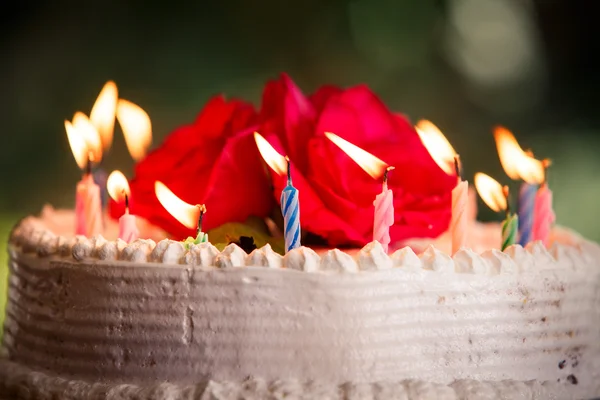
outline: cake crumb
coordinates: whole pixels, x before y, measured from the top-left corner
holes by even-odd
[[[564,368],[566,364],[566,360],[563,360],[559,362],[558,365],[559,369],[563,369]]]
[[[446,300],[445,296],[438,296],[437,304],[444,304]]]
[[[546,322],[547,320],[547,318],[546,317],[542,317],[541,320],[541,322]]]
[[[575,375],[571,374],[572,375],[567,376],[567,379],[571,384],[576,385],[578,384],[578,380]]]

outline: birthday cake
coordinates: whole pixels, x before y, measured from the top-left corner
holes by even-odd
[[[145,166],[140,163],[130,189],[111,190],[113,212],[122,216],[118,223],[90,210],[100,205],[95,188],[85,176],[77,190],[76,211],[45,207],[39,216],[26,217],[10,232],[8,301],[0,365],[0,398],[19,399],[71,398],[76,399],[303,399],[585,399],[600,396],[600,247],[565,228],[550,226],[552,218],[534,229],[535,236],[545,231],[543,238],[529,240],[525,246],[515,243],[515,217],[509,215],[503,224],[476,222],[472,199],[453,175],[445,195],[419,198],[417,188],[406,196],[396,186],[402,181],[398,166],[382,189],[370,188],[369,223],[329,219],[322,227],[314,216],[331,217],[310,207],[298,209],[292,182],[300,187],[300,207],[308,199],[303,192],[317,193],[318,185],[304,186],[304,177],[290,173],[290,163],[275,157],[273,185],[282,204],[284,252],[276,251],[281,242],[249,244],[237,236],[225,243],[209,228],[219,204],[206,201],[206,208],[197,207],[175,196],[185,189],[161,176],[152,175],[152,203],[143,199]],[[477,188],[492,208],[508,211],[508,203],[496,186],[480,184]],[[323,239],[311,248],[300,235],[299,226]],[[399,198],[408,214],[385,213]],[[140,211],[137,219],[130,215],[128,195],[132,196],[131,213]],[[352,151],[343,141],[332,139],[340,148]],[[244,138],[261,143],[251,130]],[[428,159],[422,168],[436,167],[434,160]],[[259,157],[277,150],[262,147]],[[359,236],[363,230],[370,232],[372,241]],[[278,224],[270,219],[274,236]],[[425,212],[439,205],[433,216]],[[333,243],[350,245],[339,250]],[[297,227],[291,221],[303,216]],[[172,220],[160,219],[168,212]]]

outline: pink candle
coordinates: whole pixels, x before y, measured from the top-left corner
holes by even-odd
[[[452,244],[452,254],[455,254],[460,248],[465,246],[467,233],[467,219],[468,187],[468,181],[459,181],[457,185],[452,192],[452,214],[450,228]]]
[[[387,174],[394,167],[389,167],[384,174],[384,179],[382,187],[382,193],[376,196],[374,202],[375,210],[374,219],[373,240],[380,242],[385,251],[388,252],[389,244],[391,241],[389,229],[394,223],[393,190],[388,189],[387,180]]]
[[[93,182],[93,177],[90,173],[86,173],[77,185],[76,192],[76,234],[91,237],[100,234],[103,228],[101,200],[100,193],[100,189],[98,185]]]
[[[109,195],[116,201],[125,201],[125,213],[119,218],[119,238],[129,243],[135,240],[139,237],[139,231],[136,224],[136,217],[129,213],[129,199],[130,189],[127,179],[120,171],[116,170],[110,174],[107,180],[107,187]]]
[[[126,209],[125,214],[119,218],[119,238],[123,240],[128,243],[135,241],[139,236],[139,231],[136,225],[136,217],[130,214],[128,209]]]
[[[547,247],[550,231],[552,226],[555,221],[555,215],[552,206],[552,193],[547,184],[547,182],[540,186],[536,195],[533,221],[532,234],[533,240],[541,240]]]

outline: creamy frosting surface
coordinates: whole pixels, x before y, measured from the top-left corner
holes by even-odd
[[[140,384],[164,380],[184,386],[207,380],[241,382],[251,377],[273,381],[303,382],[318,379],[337,387],[347,381],[366,389],[370,382],[410,379],[445,384],[493,390],[478,381],[531,380],[558,382],[591,397],[600,394],[600,247],[564,230],[556,230],[550,251],[537,243],[504,251],[463,249],[452,257],[430,242],[419,255],[407,246],[387,256],[375,242],[352,255],[338,249],[319,254],[308,248],[299,248],[281,257],[265,246],[249,255],[232,243],[222,253],[208,243],[186,248],[177,241],[141,239],[130,244],[102,238],[68,237],[50,229],[47,219],[27,218],[14,231],[11,238],[9,291],[4,344],[11,362],[71,379]]]

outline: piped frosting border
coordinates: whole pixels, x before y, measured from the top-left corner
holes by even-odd
[[[53,233],[34,217],[29,217],[22,220],[11,232],[10,243],[25,253],[34,253],[41,257],[57,257],[70,258],[79,262],[94,260],[107,261],[122,261],[134,263],[156,263],[214,268],[265,267],[275,269],[284,268],[312,273],[318,272],[329,273],[354,273],[402,268],[408,271],[433,271],[439,273],[456,273],[482,275],[510,275],[550,269],[580,269],[593,264],[595,260],[600,259],[600,245],[578,238],[570,243],[553,243],[549,250],[540,242],[534,242],[524,247],[517,245],[510,246],[503,252],[496,249],[487,250],[480,254],[466,248],[461,249],[452,257],[431,245],[418,256],[410,247],[405,247],[388,256],[378,242],[370,242],[354,255],[338,249],[327,250],[322,256],[306,246],[295,249],[282,256],[274,251],[268,244],[248,254],[236,244],[229,244],[222,252],[209,243],[196,244],[186,248],[182,242],[165,239],[157,243],[150,239],[139,239],[129,244],[119,239],[110,242],[100,235],[92,238],[81,236],[67,237]]]

